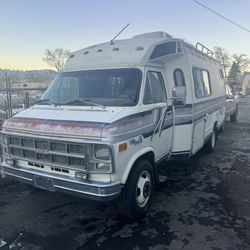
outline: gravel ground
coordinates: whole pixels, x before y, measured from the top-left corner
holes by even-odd
[[[150,212],[139,222],[130,221],[121,217],[118,212],[116,202],[104,204],[56,193],[52,193],[37,189],[6,178],[0,179],[0,237],[12,245],[12,249],[33,250],[58,250],[113,249],[169,249],[173,250],[180,249],[211,249],[215,250],[226,249],[250,249],[250,111],[250,97],[241,98],[239,106],[239,121],[235,123],[226,122],[224,135],[220,135],[215,153],[206,154],[202,151],[189,160],[181,163],[169,162],[162,164],[160,173],[163,180],[159,189],[155,194]]]

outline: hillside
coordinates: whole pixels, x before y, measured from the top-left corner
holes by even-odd
[[[34,70],[24,71],[16,70],[0,69],[0,83],[1,83],[5,82],[6,76],[10,79],[10,82],[50,82],[56,77],[57,73],[56,71],[46,69],[44,70]]]

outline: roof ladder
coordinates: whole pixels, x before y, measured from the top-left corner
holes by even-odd
[[[199,42],[197,42],[196,45],[196,49],[200,50],[201,52],[209,56],[213,57],[214,53],[214,52]]]

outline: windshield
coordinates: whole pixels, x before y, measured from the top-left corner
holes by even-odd
[[[100,105],[107,106],[133,106],[137,104],[139,96],[142,74],[140,70],[132,68],[134,69],[109,69],[101,70],[81,71],[60,73],[55,79],[43,96],[41,100],[46,100],[46,102],[40,102],[45,104],[48,102],[60,105],[75,105],[96,106]]]

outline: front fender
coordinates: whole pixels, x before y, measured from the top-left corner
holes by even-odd
[[[137,152],[131,158],[128,163],[121,180],[121,184],[125,184],[129,175],[130,172],[133,166],[137,159],[138,159],[145,154],[151,152],[153,153],[154,152],[152,147],[146,147],[141,150]]]

